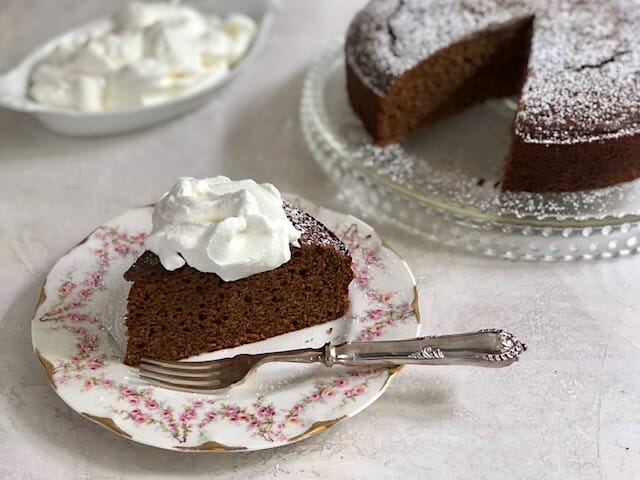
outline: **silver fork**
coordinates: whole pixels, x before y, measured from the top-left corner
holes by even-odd
[[[242,354],[229,358],[208,361],[194,362],[143,359],[139,366],[140,378],[154,385],[170,389],[189,392],[207,393],[228,388],[238,384],[261,365],[270,362],[321,363],[328,367],[335,365],[354,366],[387,366],[407,364],[426,365],[467,365],[487,367],[504,367],[516,362],[526,346],[513,335],[502,330],[488,329],[470,333],[415,338],[406,340],[370,342],[355,342],[332,345],[328,343],[321,347],[257,354]]]

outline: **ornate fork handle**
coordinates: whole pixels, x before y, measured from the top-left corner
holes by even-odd
[[[497,329],[488,329],[470,333],[423,337],[406,340],[370,342],[353,342],[336,345],[327,344],[320,348],[295,350],[259,355],[258,363],[278,361],[308,363],[321,362],[328,366],[337,364],[353,366],[411,364],[434,365],[467,365],[487,367],[502,367],[507,366],[518,360],[520,354],[526,350],[526,345],[517,339],[513,334]]]
[[[388,364],[470,365],[488,367],[502,367],[507,366],[518,360],[520,354],[526,350],[526,345],[517,339],[513,334],[497,329],[488,329],[470,333],[435,336],[428,336],[409,340],[349,343],[333,346],[325,346],[325,363],[329,365],[334,364],[351,365]]]

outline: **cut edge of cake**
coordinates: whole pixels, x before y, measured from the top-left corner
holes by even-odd
[[[291,246],[292,260],[272,270],[230,282],[225,282],[214,273],[202,273],[186,265],[174,271],[166,271],[154,253],[145,251],[123,276],[132,283],[125,322],[127,329],[127,349],[123,363],[136,366],[142,357],[173,360],[254,342],[327,322],[345,315],[349,308],[349,285],[353,277],[350,254],[346,246],[324,225],[308,214],[285,202],[285,211],[294,226],[301,231],[300,247]]]

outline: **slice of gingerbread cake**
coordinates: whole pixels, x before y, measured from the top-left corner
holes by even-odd
[[[345,245],[326,227],[311,216],[281,199],[279,192],[269,184],[260,185],[252,181],[233,182],[223,176],[204,180],[182,178],[156,207],[153,216],[153,229],[146,242],[147,249],[123,276],[132,283],[128,299],[126,320],[127,334],[126,365],[137,365],[142,358],[174,360],[258,341],[339,318],[348,312],[349,305],[348,288],[353,277],[350,255]]]

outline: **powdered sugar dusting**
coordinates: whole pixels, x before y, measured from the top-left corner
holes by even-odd
[[[536,16],[536,26],[530,59],[531,72],[523,89],[520,108],[516,118],[516,133],[526,141],[540,143],[571,143],[623,136],[640,131],[640,9],[637,3],[628,1],[584,2],[563,1],[555,0],[549,10],[553,14]]]
[[[586,142],[640,133],[640,7],[635,0],[539,0],[526,2],[521,0],[374,0],[354,19],[347,36],[346,57],[351,66],[368,86],[380,96],[390,89],[396,77],[439,50],[479,32],[534,15],[534,32],[529,63],[530,72],[524,86],[515,123],[515,133],[527,142],[552,144]]]
[[[407,151],[399,144],[392,144],[384,147],[364,145],[354,151],[354,159],[385,180],[389,179],[395,185],[410,193],[409,197],[436,199],[443,201],[448,205],[494,216],[503,219],[535,219],[541,221],[580,221],[611,218],[620,218],[628,214],[637,215],[640,187],[638,182],[625,183],[597,190],[574,192],[552,193],[502,192],[494,183],[495,179],[489,176],[485,181],[480,182],[459,167],[444,168],[427,158],[421,158]]]
[[[285,212],[295,228],[301,232],[301,236],[299,240],[301,245],[321,245],[325,247],[332,248],[344,255],[348,255],[349,251],[343,242],[332,232],[325,226],[313,217],[285,200],[283,204]]]

